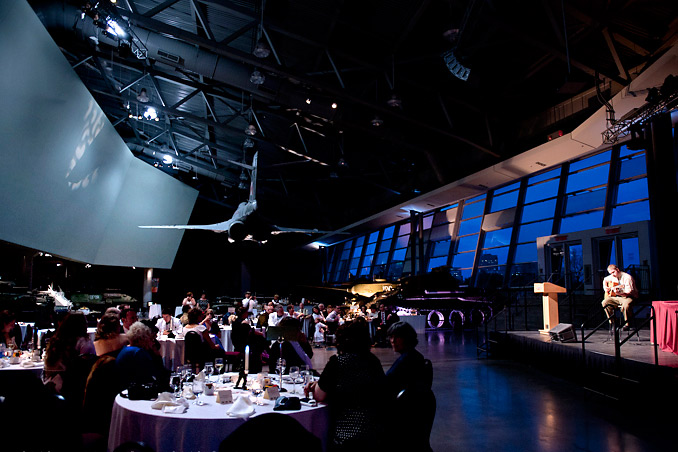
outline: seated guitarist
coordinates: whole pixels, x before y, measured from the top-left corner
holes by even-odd
[[[611,318],[614,314],[614,308],[620,308],[625,320],[624,330],[628,330],[628,322],[632,313],[632,309],[629,309],[631,304],[638,295],[633,278],[628,274],[622,271],[615,265],[609,265],[607,269],[609,275],[603,279],[603,284],[605,291],[605,297],[602,303],[608,317]]]

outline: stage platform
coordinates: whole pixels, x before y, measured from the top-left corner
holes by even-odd
[[[626,397],[642,396],[645,392],[662,385],[674,385],[678,383],[678,355],[657,350],[659,364],[655,365],[654,347],[650,340],[650,330],[640,330],[640,340],[634,336],[621,346],[620,359],[616,359],[614,340],[607,331],[596,332],[586,340],[584,353],[581,341],[581,330],[577,330],[577,342],[565,343],[551,340],[549,336],[541,334],[537,331],[524,331],[494,332],[489,335],[492,342],[491,355],[522,361],[557,375],[577,382],[586,388],[612,398],[620,399]],[[620,332],[622,341],[627,337],[627,332]]]

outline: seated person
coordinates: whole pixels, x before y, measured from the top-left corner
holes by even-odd
[[[325,323],[328,327],[328,331],[332,334],[334,334],[341,323],[343,323],[341,306],[336,306],[333,311],[328,314],[325,319]]]
[[[182,306],[182,313],[180,317],[180,321],[182,325],[187,325],[188,323],[188,312],[192,309],[191,305],[187,304]]]
[[[289,327],[297,330],[296,340],[287,340],[281,343],[274,342],[270,348],[269,357],[269,373],[275,373],[276,363],[282,352],[282,356],[286,361],[287,370],[291,366],[300,366],[305,365],[312,369],[311,359],[313,355],[313,350],[306,336],[301,330],[301,322],[297,319],[286,317],[279,323],[278,327]]]
[[[399,321],[390,326],[387,333],[394,351],[400,355],[391,367],[386,373],[386,377],[390,393],[394,399],[402,390],[417,385],[430,389],[431,384],[424,372],[424,356],[415,348],[418,343],[417,333],[411,325],[405,322]]]
[[[123,330],[124,333],[127,333],[128,329],[130,328],[132,324],[138,321],[138,316],[136,310],[130,308],[126,308],[121,310],[120,318],[122,322]]]
[[[98,324],[95,336],[94,346],[97,356],[109,355],[115,358],[121,349],[129,343],[126,334],[120,334],[119,317],[114,314],[104,314]]]
[[[169,383],[169,372],[164,368],[161,356],[155,345],[155,336],[150,328],[141,322],[135,322],[129,329],[127,335],[130,345],[122,349],[118,354],[115,367],[120,378],[120,387],[128,389],[131,383],[143,384],[156,382],[160,390],[166,390]]]
[[[171,309],[166,308],[162,310],[162,316],[157,321],[155,325],[159,332],[163,335],[169,335],[170,331],[175,335],[182,331],[182,325],[180,320],[174,317],[173,317]]]
[[[6,346],[7,348],[16,349],[20,347],[22,341],[21,336],[21,329],[16,323],[16,316],[7,310],[3,310],[0,314],[0,343]]]
[[[288,314],[286,313],[282,304],[280,304],[276,306],[276,311],[271,313],[269,316],[268,322],[268,326],[278,326],[279,322],[284,318],[288,316]]]
[[[264,310],[257,316],[257,320],[256,325],[259,328],[263,328],[268,326],[268,322],[270,314],[273,313],[274,308],[272,305],[268,304],[264,306]]]
[[[207,357],[212,360],[216,357],[225,357],[224,350],[217,345],[212,339],[206,325],[201,323],[204,317],[204,314],[200,308],[193,308],[187,313],[188,324],[184,326],[183,331],[185,336],[188,332],[194,331],[198,333],[202,341],[206,345],[207,351]]]
[[[622,271],[615,265],[609,265],[607,269],[609,275],[603,279],[603,284],[605,291],[605,297],[601,304],[605,310],[607,317],[610,318],[614,315],[614,309],[619,308],[625,320],[624,329],[629,329],[629,321],[633,313],[630,306],[634,300],[638,295],[634,279],[628,274]]]
[[[386,431],[386,417],[388,405],[385,389],[385,375],[379,359],[371,353],[369,333],[366,322],[360,319],[340,325],[336,333],[337,354],[331,356],[318,381],[309,382],[304,389],[305,394],[313,393],[313,397],[320,402],[326,402],[331,414],[328,450],[339,451],[391,450],[389,440],[395,433]],[[369,394],[365,394],[365,388],[369,388]]]
[[[380,346],[388,346],[387,331],[391,325],[399,321],[399,316],[390,309],[387,308],[384,304],[380,304],[379,309],[378,316],[371,321],[374,326],[374,333],[375,345]]]

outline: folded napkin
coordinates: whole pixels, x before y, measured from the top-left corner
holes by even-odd
[[[189,405],[186,399],[182,398],[175,400],[172,393],[167,392],[163,392],[159,394],[157,399],[153,402],[151,406],[153,409],[162,410],[166,413],[175,413],[180,414],[185,412]]]
[[[192,390],[192,385],[185,385],[182,392],[182,398],[191,400],[196,398],[196,397]]]
[[[25,360],[23,360],[20,365],[22,366],[20,367],[34,367],[35,365],[36,364],[29,359]]]
[[[240,395],[237,399],[231,408],[227,411],[227,415],[233,417],[243,418],[247,418],[255,412],[252,401],[250,400],[249,395]]]
[[[5,359],[0,359],[0,368],[7,367],[11,366],[10,365],[9,360]]]
[[[206,378],[205,374],[203,370],[202,370],[196,375],[195,380],[201,381],[205,381],[206,379]]]

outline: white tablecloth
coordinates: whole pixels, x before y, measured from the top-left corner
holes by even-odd
[[[14,372],[18,373],[21,372],[32,373],[38,377],[41,377],[44,366],[43,362],[37,362],[34,366],[30,367],[23,367],[19,364],[12,364],[7,367],[0,368],[0,382],[2,382],[2,375],[9,375],[10,372]]]
[[[200,396],[208,404],[202,407],[192,404],[184,414],[167,414],[151,408],[152,401],[132,401],[117,395],[113,408],[108,446],[108,450],[112,451],[119,445],[128,441],[142,441],[156,451],[210,452],[217,451],[222,440],[244,423],[245,419],[231,418],[225,414],[233,406],[216,404],[216,396]],[[316,407],[302,407],[301,411],[285,411],[279,412],[291,416],[298,421],[310,432],[317,436],[325,446],[329,423],[329,414],[326,404]],[[254,405],[256,415],[273,412],[274,402],[270,400],[268,405],[262,406]]]
[[[184,364],[185,342],[183,338],[177,338],[169,339],[163,336],[159,340],[161,348],[161,355],[163,359],[164,366],[168,369],[173,370],[178,366]],[[233,345],[231,341],[231,326],[221,326],[221,336],[220,338],[225,351],[233,351]]]

